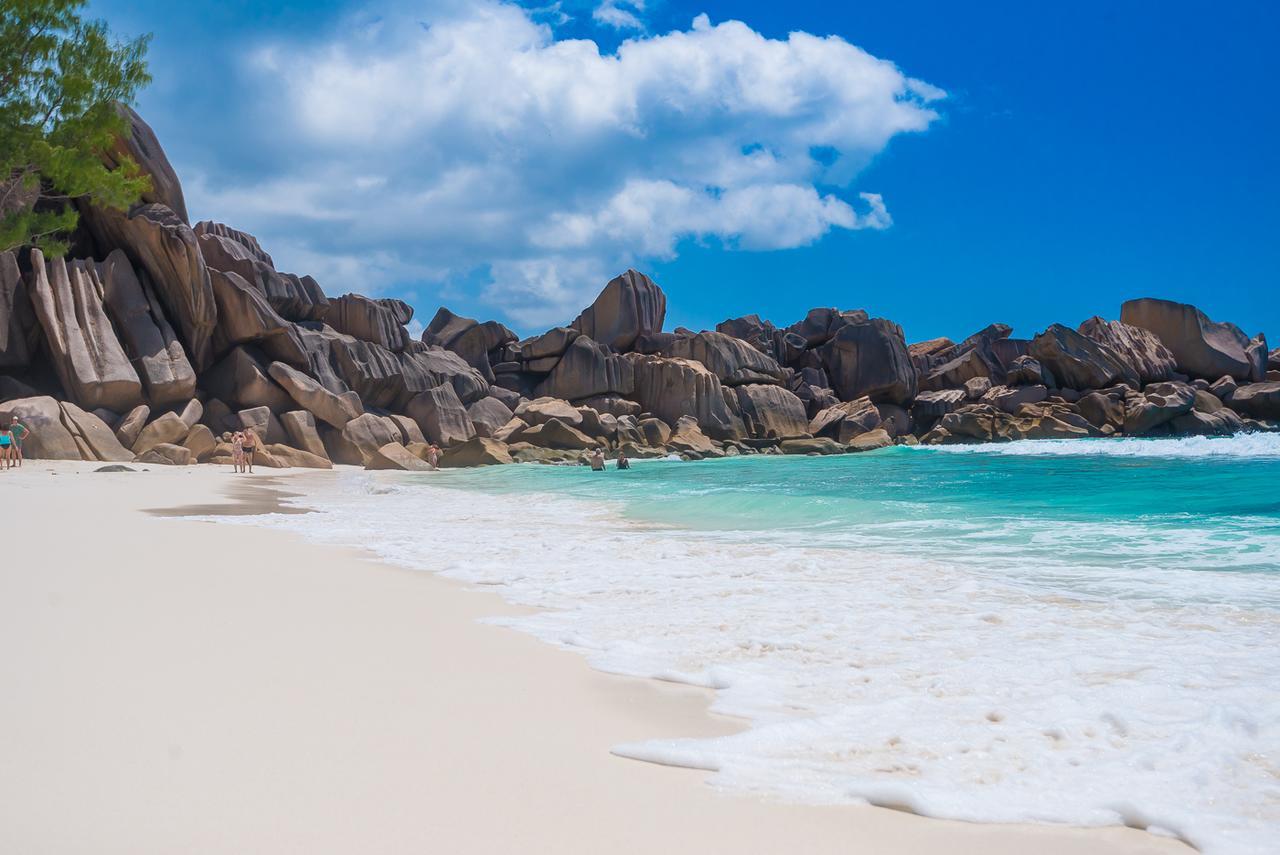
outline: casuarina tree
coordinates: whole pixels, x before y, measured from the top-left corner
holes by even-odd
[[[138,90],[150,81],[145,62],[148,35],[125,42],[113,37],[104,21],[83,19],[80,13],[87,0],[0,0],[0,252],[28,245],[41,247],[46,255],[62,255],[67,249],[66,237],[77,225],[76,199],[84,198],[96,205],[124,209],[149,188],[149,180],[129,158],[114,158],[115,167],[107,166],[102,155],[125,128],[115,102],[130,103]]]

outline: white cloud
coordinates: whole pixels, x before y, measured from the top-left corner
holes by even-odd
[[[682,240],[712,241],[747,251],[809,245],[835,229],[883,229],[892,223],[881,196],[850,187],[861,169],[898,134],[924,131],[937,117],[931,105],[944,93],[837,37],[793,33],[784,40],[768,39],[739,21],[714,24],[700,15],[689,30],[633,37],[606,55],[592,41],[563,39],[526,9],[498,0],[437,0],[380,12],[378,26],[341,26],[324,42],[264,44],[249,60],[272,124],[245,128],[276,177],[244,186],[211,177],[194,194],[200,216],[216,216],[257,232],[283,267],[318,263],[353,280],[362,275],[352,260],[370,259],[366,281],[325,288],[376,288],[421,279],[473,283],[472,296],[500,315],[529,326],[566,321],[614,274],[628,265],[675,255]],[[641,11],[641,3],[603,2],[598,15]]]
[[[603,0],[594,9],[592,15],[593,19],[602,24],[621,30],[632,30],[643,31],[645,27],[638,14],[644,11],[644,0]]]

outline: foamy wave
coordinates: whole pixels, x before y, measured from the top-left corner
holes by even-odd
[[[1125,824],[1170,830],[1210,854],[1271,853],[1280,818],[1280,659],[1274,653],[1280,614],[1257,604],[1276,597],[1271,574],[1184,572],[1173,566],[1158,579],[1168,595],[1161,601],[1121,572],[1106,580],[1108,597],[1076,596],[1066,569],[1038,568],[1032,585],[1002,569],[912,558],[910,530],[875,547],[768,541],[761,533],[641,529],[617,513],[623,506],[549,494],[509,496],[462,491],[449,486],[493,482],[518,473],[486,472],[463,478],[399,479],[395,475],[334,474],[329,488],[303,499],[318,514],[223,519],[284,527],[325,543],[360,545],[392,561],[498,589],[511,602],[541,609],[534,614],[501,620],[559,646],[579,651],[599,670],[715,687],[715,710],[752,721],[745,732],[712,739],[663,739],[615,748],[623,756],[714,771],[714,786],[819,803],[875,803],[940,817],[979,821],[1048,821],[1086,825]],[[731,467],[701,470],[706,477],[745,478]],[[1212,583],[1217,601],[1197,601],[1196,594]],[[1168,543],[1169,562],[1176,566],[1178,542]]]
[[[992,443],[965,445],[923,446],[911,447],[916,452],[1026,456],[1097,456],[1179,458],[1226,457],[1243,458],[1280,458],[1280,433],[1247,433],[1224,437],[1137,438],[1050,440],[1023,440],[1007,443]]]

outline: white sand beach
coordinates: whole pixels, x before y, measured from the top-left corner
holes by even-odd
[[[649,853],[969,853],[987,855],[1172,855],[1192,851],[1182,843],[1134,830],[978,825],[928,819],[884,809],[795,806],[724,794],[704,785],[704,774],[611,756],[610,746],[645,738],[730,732],[740,724],[707,713],[708,692],[593,672],[580,657],[477,619],[513,612],[500,598],[435,576],[373,562],[359,553],[312,545],[283,532],[158,516],[155,509],[196,508],[198,513],[270,511],[275,505],[271,488],[299,492],[327,473],[272,472],[234,477],[222,467],[149,467],[141,473],[98,474],[91,464],[35,462],[0,475],[6,513],[0,521],[0,685],[0,852],[28,855],[204,853]]]

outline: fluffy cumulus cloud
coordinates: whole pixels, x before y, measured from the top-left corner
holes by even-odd
[[[630,37],[609,54],[589,40],[560,38],[544,12],[496,0],[441,1],[351,22],[321,42],[265,44],[248,59],[262,115],[247,126],[272,176],[244,187],[210,179],[194,188],[201,215],[216,215],[260,232],[281,261],[344,278],[325,288],[375,290],[393,283],[432,283],[442,300],[465,293],[518,324],[532,326],[570,318],[610,276],[630,265],[672,257],[687,239],[756,251],[807,245],[836,229],[884,229],[892,222],[881,196],[854,186],[859,171],[898,134],[923,131],[938,117],[933,106],[944,93],[840,38],[797,33],[771,40],[738,21],[714,23],[700,15],[688,30]],[[594,6],[594,18],[611,27],[640,30],[643,2],[605,1]]]

